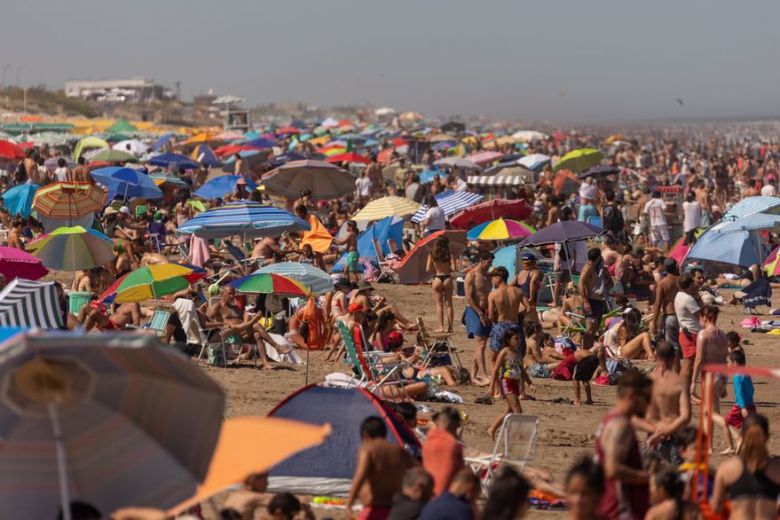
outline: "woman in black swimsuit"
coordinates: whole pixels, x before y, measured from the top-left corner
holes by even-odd
[[[453,324],[453,274],[456,268],[454,258],[451,252],[448,238],[442,236],[434,241],[432,252],[428,255],[426,267],[427,271],[435,273],[432,283],[433,296],[436,307],[439,324],[439,329],[435,332],[444,332],[444,312],[446,307],[447,323],[447,332],[452,332]]]
[[[720,513],[727,498],[731,503],[731,511],[730,518],[738,520],[747,519],[777,519],[777,498],[780,491],[780,460],[770,457],[767,444],[769,435],[768,422],[765,416],[758,414],[751,414],[744,419],[742,431],[742,440],[738,456],[727,459],[719,467],[715,476],[714,489],[710,504],[713,512]]]

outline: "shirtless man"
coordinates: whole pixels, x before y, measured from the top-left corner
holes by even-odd
[[[226,285],[222,290],[221,298],[217,303],[210,305],[206,313],[209,321],[221,323],[225,325],[221,332],[223,341],[227,343],[236,343],[241,344],[242,341],[248,341],[256,344],[258,353],[264,369],[272,369],[266,354],[264,340],[273,345],[281,352],[287,350],[284,346],[280,345],[272,338],[258,322],[262,316],[259,312],[253,317],[245,316],[235,302],[235,288]]]
[[[486,386],[489,381],[489,375],[485,366],[485,348],[492,326],[491,322],[488,316],[488,296],[491,290],[491,285],[488,273],[494,257],[491,252],[481,252],[479,257],[477,265],[468,271],[465,277],[464,284],[466,304],[462,320],[465,326],[469,338],[476,338],[476,345],[471,370],[471,383],[478,386]]]
[[[543,276],[541,270],[537,269],[536,257],[533,253],[527,252],[522,255],[522,269],[512,280],[508,285],[519,287],[527,300],[527,309],[524,318],[525,323],[539,322],[538,313],[536,307],[539,291],[541,287]]]
[[[583,348],[589,350],[593,347],[595,335],[598,331],[602,317],[607,313],[606,297],[609,290],[612,286],[612,280],[606,271],[600,249],[594,247],[588,251],[588,261],[582,269],[579,287],[579,293],[582,299],[588,328],[583,336]]]
[[[691,417],[691,403],[685,379],[674,368],[675,362],[679,360],[676,350],[669,341],[663,341],[658,345],[656,352],[657,366],[650,376],[653,382],[652,395],[647,415],[647,421],[654,427],[654,432],[648,438],[648,445],[655,448],[655,452],[660,458],[674,467],[679,466],[683,461],[680,456],[674,436],[676,432],[687,426]]]
[[[343,240],[334,239],[333,243],[340,245],[346,245],[347,256],[344,271],[344,275],[349,281],[358,282],[358,269],[359,255],[357,249],[358,233],[359,233],[357,223],[353,220],[349,220],[347,223],[347,237]]]
[[[281,248],[280,245],[279,237],[264,237],[263,239],[257,242],[253,249],[252,254],[252,259],[261,259],[261,265],[267,265],[280,262],[284,259],[285,253]]]
[[[418,465],[413,457],[402,447],[386,441],[387,429],[385,424],[379,417],[371,416],[363,421],[360,431],[362,442],[358,455],[357,464],[346,506],[347,518],[351,518],[351,509],[358,496],[363,508],[357,520],[382,520],[387,518],[393,503],[393,496],[401,491],[403,477],[407,469]]]
[[[678,285],[679,271],[677,263],[673,258],[665,258],[663,266],[666,276],[656,284],[653,311],[653,329],[658,336],[662,337],[671,344],[676,354],[676,360],[674,366],[675,371],[679,373],[681,354],[678,338],[679,332],[679,326],[674,306],[675,297],[679,289]]]
[[[142,315],[139,303],[124,303],[118,306],[110,316],[107,315],[105,305],[95,302],[84,306],[79,313],[78,319],[83,325],[85,331],[89,331],[95,329],[102,331],[121,330],[128,325],[139,327]]]
[[[17,217],[12,222],[12,227],[8,234],[7,238],[8,246],[22,250],[25,250],[25,246],[21,238],[23,223],[22,219]]]
[[[43,176],[40,170],[36,161],[33,157],[33,149],[28,149],[25,153],[25,157],[23,162],[28,179],[32,184],[43,185]]]
[[[74,181],[81,182],[89,182],[94,184],[95,182],[90,173],[90,168],[86,165],[86,161],[84,157],[80,156],[77,161],[77,165],[72,171],[72,177]]]
[[[488,317],[493,325],[489,335],[488,347],[490,351],[490,373],[493,374],[494,364],[498,353],[504,346],[504,337],[508,328],[517,327],[522,321],[520,317],[521,312],[526,312],[529,308],[528,302],[523,293],[518,287],[508,285],[508,271],[504,266],[493,267],[490,273],[491,281],[494,290],[488,295]],[[525,356],[524,334],[520,334],[522,342],[520,355]]]

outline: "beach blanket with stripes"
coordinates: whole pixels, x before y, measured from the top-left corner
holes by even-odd
[[[16,278],[5,287],[0,293],[0,325],[46,329],[54,329],[62,327],[62,317],[59,306],[54,282],[39,282]]]

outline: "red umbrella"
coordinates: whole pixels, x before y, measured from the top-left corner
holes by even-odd
[[[396,137],[391,140],[391,144],[392,143],[394,147],[398,147],[403,146],[408,144],[407,140],[401,137]]]
[[[214,152],[217,156],[224,157],[222,156],[232,155],[244,151],[261,150],[260,148],[253,146],[245,145],[231,144],[227,145],[221,146],[215,149]]]
[[[31,254],[16,248],[4,246],[0,246],[0,273],[5,277],[7,282],[9,282],[17,277],[30,280],[37,280],[46,275],[49,271],[42,263],[40,259]]]
[[[5,140],[0,140],[0,158],[9,159],[20,159],[24,158],[24,150],[18,145],[9,141]]]
[[[344,162],[351,163],[370,164],[370,159],[362,155],[358,154],[354,152],[348,152],[334,155],[327,158],[326,161],[330,163],[337,163]]]
[[[291,134],[297,134],[300,132],[297,128],[289,126],[287,127],[283,127],[276,130],[276,134],[278,135]]]
[[[493,199],[470,207],[462,211],[450,219],[450,224],[454,227],[462,229],[469,229],[481,223],[501,218],[516,220],[523,220],[532,214],[533,208],[524,200]]]
[[[377,157],[377,161],[381,164],[386,164],[390,162],[391,156],[395,148],[391,147],[383,150],[378,153]]]

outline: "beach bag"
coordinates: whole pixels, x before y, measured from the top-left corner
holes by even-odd
[[[227,362],[225,350],[224,346],[220,345],[210,345],[207,349],[207,364],[211,366],[219,367],[223,368],[227,366]]]
[[[618,379],[625,373],[632,370],[633,368],[629,361],[622,359],[606,359],[606,364],[610,385],[617,384]]]

